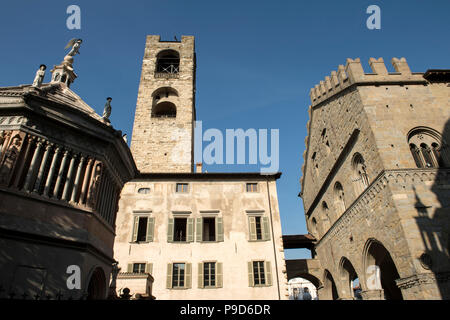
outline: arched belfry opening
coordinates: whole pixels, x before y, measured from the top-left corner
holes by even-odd
[[[364,252],[365,253],[364,260],[365,270],[367,270],[367,277],[366,281],[368,290],[378,290],[383,289],[385,298],[387,300],[404,300],[401,291],[396,284],[396,282],[400,277],[395,264],[388,250],[377,240],[371,239],[366,244]]]
[[[178,91],[170,87],[164,87],[156,90],[152,95],[152,111],[151,116],[155,118],[175,118],[177,111],[176,105],[178,102]]]
[[[177,51],[173,50],[164,50],[160,52],[159,52],[157,56],[156,68],[155,72],[157,73],[161,73],[176,74],[179,72],[180,58],[179,54]]]
[[[106,292],[107,284],[105,274],[101,267],[97,267],[92,274],[88,285],[87,299],[90,300],[96,300],[105,299],[106,297]]]

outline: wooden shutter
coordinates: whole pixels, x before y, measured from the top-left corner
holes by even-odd
[[[215,221],[216,225],[216,241],[220,242],[224,241],[224,237],[223,222],[223,218],[221,217],[216,217]]]
[[[167,273],[166,286],[168,289],[172,288],[172,278],[173,266],[170,262],[167,266]]]
[[[216,287],[218,288],[222,288],[223,286],[223,267],[222,263],[216,263]]]
[[[262,217],[263,236],[263,240],[270,240],[270,229],[269,218],[267,217]]]
[[[173,218],[169,218],[168,220],[168,224],[167,239],[168,242],[173,242],[174,226],[174,220]]]
[[[191,263],[186,263],[185,266],[185,288],[191,288],[192,282],[192,267]]]
[[[194,220],[196,220],[192,218],[188,218],[187,221],[187,242],[193,242],[194,240]]]
[[[132,273],[133,271],[133,265],[134,264],[130,263],[128,264],[127,265],[127,272]]]
[[[256,221],[255,217],[248,217],[249,223],[249,240],[251,241],[255,241],[256,239]]]
[[[151,263],[146,263],[145,269],[145,273],[147,273],[152,274],[153,272],[153,264]]]
[[[203,218],[197,218],[196,223],[196,240],[197,242],[201,242],[202,241],[203,223]]]
[[[152,242],[154,238],[154,217],[148,217],[147,225],[146,242]]]
[[[253,270],[253,266],[252,262],[248,262],[248,276],[249,286],[252,287],[254,286],[254,281]]]
[[[271,263],[270,261],[266,261],[265,264],[265,278],[266,286],[272,286],[272,276],[271,267]]]
[[[137,240],[138,229],[139,223],[139,216],[134,216],[133,227],[132,233],[132,237],[131,241],[134,242],[138,241]]]
[[[200,288],[204,288],[204,284],[203,271],[203,263],[198,263],[198,287]]]

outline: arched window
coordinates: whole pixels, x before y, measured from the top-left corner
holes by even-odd
[[[176,108],[174,104],[170,102],[166,101],[158,104],[153,107],[152,113],[152,117],[157,118],[175,118],[176,116]]]
[[[357,194],[358,194],[365,190],[369,185],[369,180],[364,159],[360,153],[355,153],[353,157],[352,163],[353,173],[353,177],[352,181],[355,183],[355,187]]]
[[[317,226],[317,222],[315,218],[313,217],[311,221],[312,232],[315,237],[320,237],[319,233],[318,232]]]
[[[327,232],[331,226],[332,221],[331,220],[327,203],[324,200],[322,203],[322,213],[323,217],[322,219],[324,228],[324,232]]]
[[[449,147],[438,132],[430,128],[420,127],[410,131],[408,138],[409,147],[416,165],[419,168],[424,168],[445,167],[450,166],[450,160]]]
[[[156,71],[156,73],[162,73],[175,74],[179,72],[180,57],[178,52],[174,50],[165,50],[160,52],[157,56]]]
[[[334,187],[335,205],[336,211],[339,217],[345,210],[346,210],[344,196],[344,191],[342,186],[340,182],[336,182]]]

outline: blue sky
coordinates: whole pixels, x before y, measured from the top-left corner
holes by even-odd
[[[450,0],[421,1],[416,0],[376,1],[355,0],[327,1],[233,1],[174,0],[154,1],[43,1],[16,0],[4,3],[0,12],[0,87],[31,83],[38,67],[42,62],[50,68],[60,63],[66,52],[64,47],[69,39],[76,37],[82,38],[81,55],[76,56],[74,66],[79,77],[71,88],[101,115],[107,95],[113,97],[111,122],[114,126],[131,136],[146,34],[160,34],[163,40],[173,40],[173,36],[192,35],[196,36],[197,70],[197,119],[202,120],[204,129],[249,128],[280,129],[280,171],[284,172],[278,183],[278,193],[284,234],[307,233],[301,199],[297,198],[304,146],[310,89],[349,57],[361,59],[366,72],[370,72],[367,61],[371,57],[383,57],[392,72],[391,57],[406,57],[413,72],[422,72],[432,68],[447,68],[450,55],[449,24]],[[66,9],[71,3],[81,7],[81,30],[67,30],[66,25]],[[366,8],[374,3],[381,8],[381,30],[368,30]],[[258,166],[208,166],[207,171],[259,171]],[[286,250],[286,258],[308,257],[308,251]],[[48,71],[45,82],[50,80]]]

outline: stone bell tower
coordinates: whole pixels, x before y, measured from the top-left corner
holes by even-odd
[[[146,44],[136,108],[134,125],[131,144],[131,149],[138,168],[143,173],[168,172],[186,173],[193,172],[193,136],[195,116],[195,49],[193,36],[182,36],[181,41],[161,41],[159,36],[149,35],[146,40]]]

